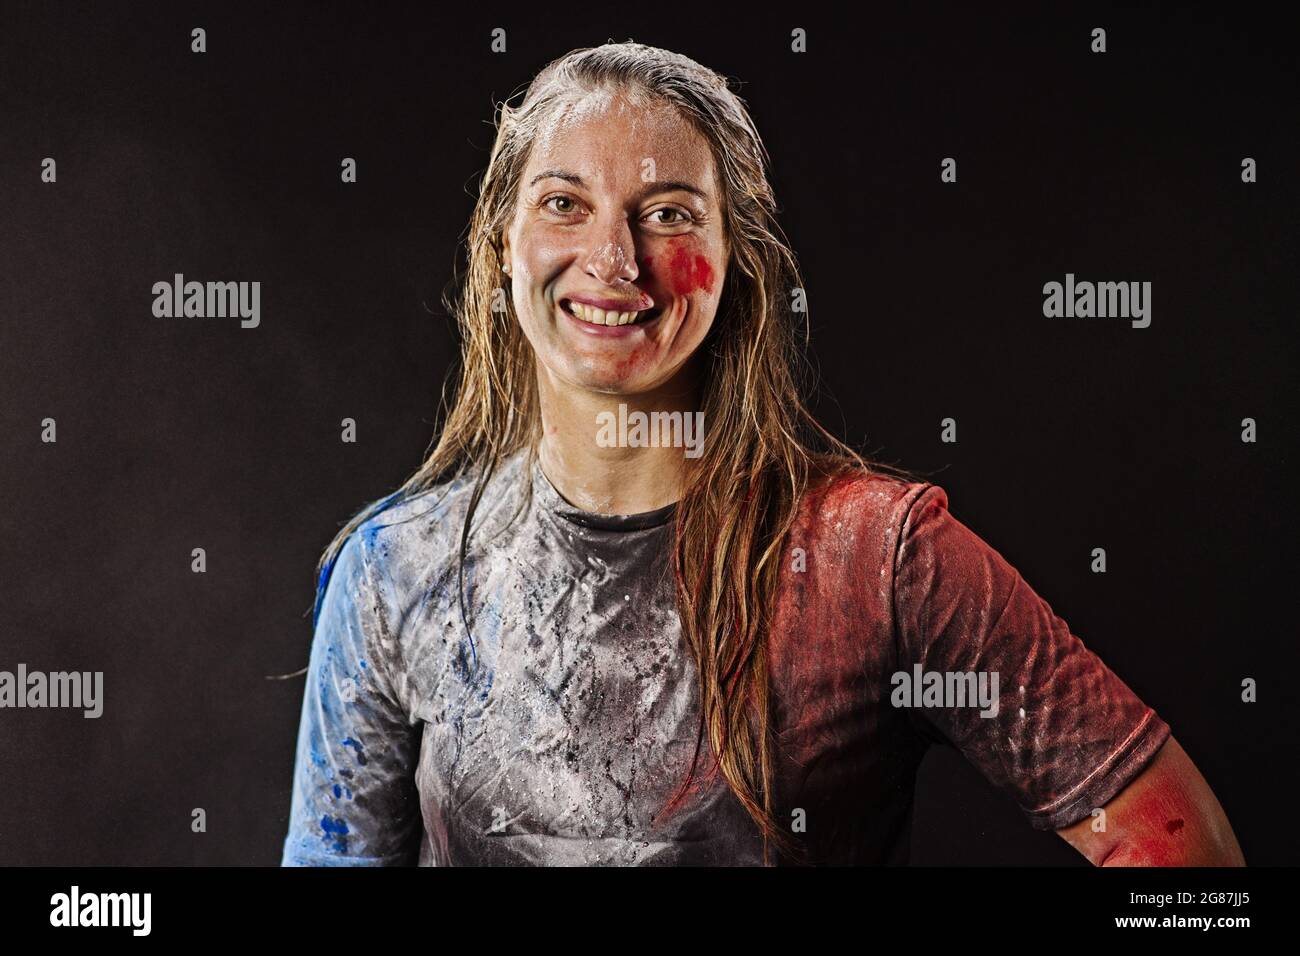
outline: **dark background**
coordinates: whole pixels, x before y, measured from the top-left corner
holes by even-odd
[[[624,38],[669,47],[737,79],[772,155],[783,224],[806,272],[821,419],[868,454],[924,473],[949,492],[951,511],[999,550],[1088,644],[1170,723],[1222,801],[1251,864],[1296,863],[1296,633],[1291,623],[1296,525],[1287,466],[1295,420],[1295,36],[1237,5],[1230,14],[1130,13],[1091,4],[1074,12],[978,12],[942,6],[845,18],[798,5],[779,16],[645,5],[548,5],[533,15],[483,5],[157,4],[5,4],[0,7],[0,669],[105,671],[105,715],[89,721],[76,710],[0,710],[0,864],[276,864],[282,848],[303,679],[267,680],[306,665],[316,558],[338,526],[362,504],[394,489],[422,460],[456,339],[440,304],[492,140],[492,106],[568,49]],[[953,751],[933,751],[919,779],[913,862],[1087,864],[1055,835],[1035,831]],[[1152,281],[1153,325],[1135,330],[1126,319],[1044,319],[1041,286],[1069,271],[1082,280]],[[198,281],[261,281],[261,327],[245,330],[236,319],[155,319],[151,285],[178,272]],[[959,444],[939,442],[939,420],[957,418]],[[359,183],[339,183],[342,157],[358,159]],[[1107,548],[1108,574],[1089,572],[1091,548]],[[1108,53],[1089,53],[1092,27],[1107,28]],[[807,28],[809,53],[788,51],[794,26]],[[958,159],[958,184],[938,180],[944,156]],[[1239,181],[1243,156],[1258,160],[1259,183]],[[358,420],[358,443],[339,442],[341,418]],[[1259,703],[1240,702],[1242,678],[1259,680]],[[1258,444],[1240,442],[1241,418],[1258,420]],[[207,29],[208,53],[190,53],[192,27]],[[489,52],[494,26],[508,30],[508,53]],[[40,161],[57,159],[58,184],[40,182]],[[58,444],[40,443],[44,417],[57,419]],[[190,572],[192,548],[206,548],[208,573]],[[192,808],[207,809],[208,832],[190,832]]]

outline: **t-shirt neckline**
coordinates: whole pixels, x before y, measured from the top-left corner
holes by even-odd
[[[665,525],[670,521],[676,510],[676,502],[654,510],[628,515],[600,514],[581,510],[564,499],[542,470],[539,461],[534,457],[532,464],[532,481],[534,495],[542,506],[551,512],[573,523],[589,529],[614,532],[640,531]]]

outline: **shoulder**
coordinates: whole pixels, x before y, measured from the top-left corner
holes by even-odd
[[[491,475],[475,503],[477,473],[466,474],[434,485],[418,493],[403,497],[383,507],[359,526],[354,534],[380,580],[399,588],[415,577],[423,579],[455,564],[467,520],[473,506],[471,546],[510,521],[517,512],[524,488],[516,458],[512,457]]]
[[[884,551],[894,551],[922,514],[936,508],[947,510],[947,496],[942,488],[929,482],[910,480],[885,473],[854,468],[820,478],[811,484],[801,503],[796,524],[806,532]]]
[[[395,493],[368,504],[361,513],[372,512],[343,541],[331,562],[322,570],[317,589],[318,609],[331,579],[346,577],[343,586],[351,587],[363,581],[397,602],[414,587],[425,587],[445,576],[455,566],[461,538],[474,494],[477,479],[473,473],[442,481],[416,493]],[[515,500],[517,462],[512,457],[489,479],[473,515],[475,535]]]
[[[354,530],[346,543],[361,551],[369,563],[387,567],[411,553],[435,553],[458,539],[460,525],[467,513],[473,489],[473,479],[463,477],[437,484],[417,493],[381,499],[366,506],[374,512]]]

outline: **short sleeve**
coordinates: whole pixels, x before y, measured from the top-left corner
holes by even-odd
[[[944,489],[926,484],[912,501],[902,525],[895,564],[894,597],[900,671],[933,690],[939,673],[947,696],[926,698],[914,690],[908,703],[914,728],[955,745],[985,778],[1016,801],[1035,829],[1061,829],[1081,820],[1115,796],[1148,763],[1170,735],[1170,727],[1083,643],[998,552],[950,514]],[[996,706],[980,707],[979,700],[991,700],[996,686]],[[981,674],[987,694],[978,697]]]
[[[413,780],[420,738],[396,696],[380,640],[384,624],[382,597],[374,583],[363,530],[350,536],[322,580],[298,734],[289,828],[283,849],[281,866],[383,866],[414,865],[421,833],[418,797]]]

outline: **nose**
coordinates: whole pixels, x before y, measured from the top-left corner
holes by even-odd
[[[635,261],[635,250],[632,236],[625,217],[620,217],[616,222],[612,223],[597,235],[588,254],[585,268],[588,273],[606,285],[617,286],[624,282],[632,282],[637,278],[638,270]]]

